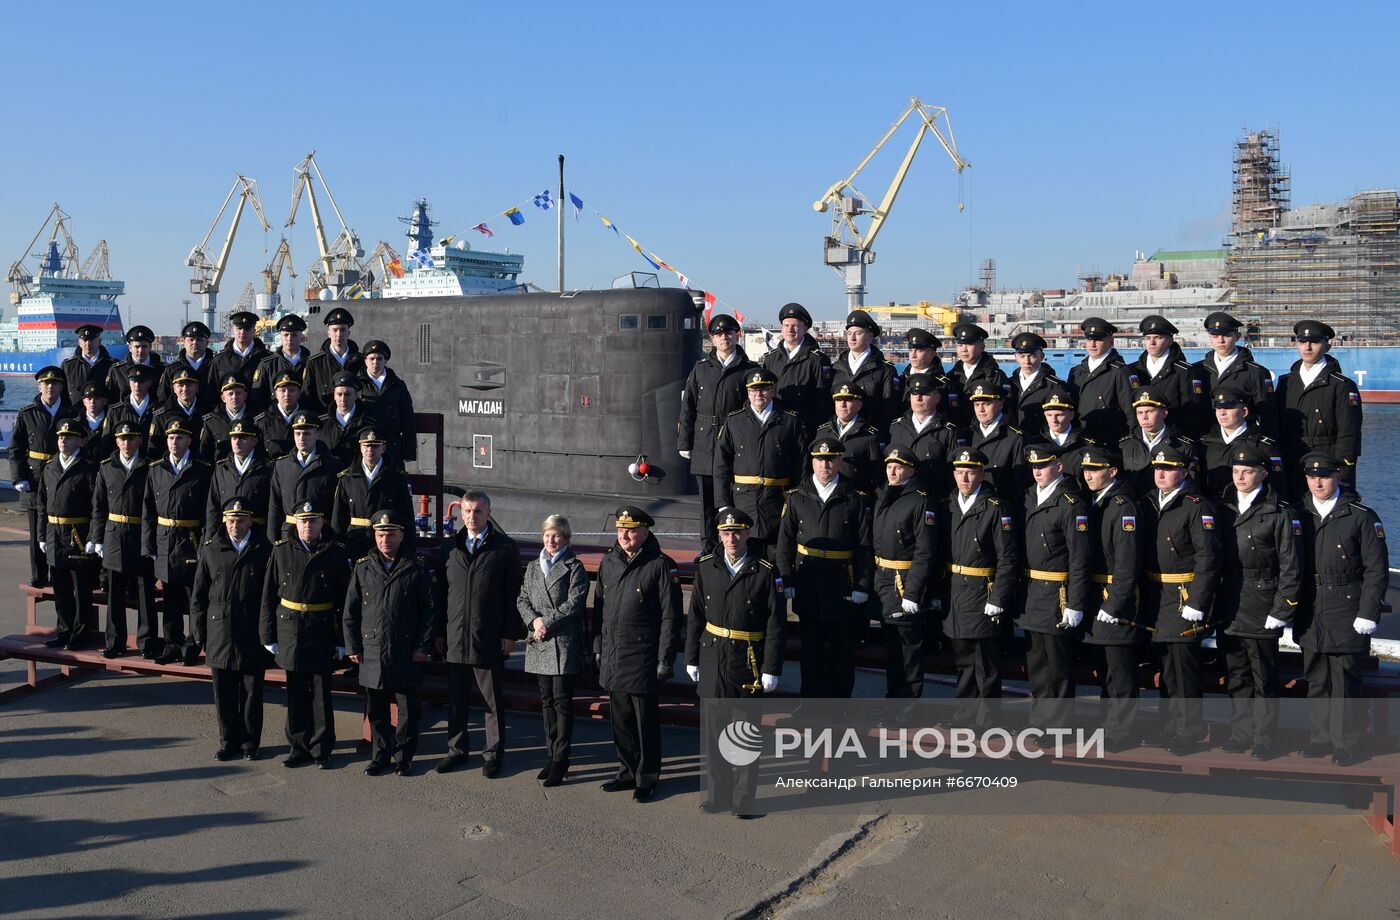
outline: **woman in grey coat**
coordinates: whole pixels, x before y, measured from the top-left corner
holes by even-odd
[[[568,520],[553,514],[542,523],[543,549],[538,560],[527,565],[517,607],[527,631],[525,669],[538,677],[549,762],[537,776],[546,788],[560,785],[568,771],[573,719],[572,700],[577,676],[582,669],[585,650],[585,608],[590,583],[586,571],[569,546],[571,530]]]

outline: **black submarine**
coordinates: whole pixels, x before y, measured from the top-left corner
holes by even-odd
[[[675,288],[633,287],[602,290],[450,296],[381,297],[340,301],[354,315],[359,339],[380,338],[392,348],[391,366],[410,388],[418,413],[440,413],[444,420],[444,489],[453,496],[475,487],[490,494],[497,522],[513,533],[536,533],[546,514],[565,514],[579,543],[610,543],[615,509],[624,502],[644,508],[656,519],[658,534],[671,546],[698,545],[699,503],[687,463],[677,453],[677,423],[685,380],[702,351],[703,296]],[[420,435],[420,462],[409,471],[432,471],[433,453]]]

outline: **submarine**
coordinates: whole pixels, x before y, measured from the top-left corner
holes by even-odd
[[[704,295],[676,288],[620,288],[543,293],[426,297],[380,297],[322,303],[322,310],[341,305],[354,314],[359,339],[378,338],[390,345],[391,366],[410,388],[417,412],[443,415],[444,489],[452,497],[477,488],[491,496],[494,519],[510,533],[533,534],[548,513],[566,515],[579,544],[608,544],[613,538],[613,514],[621,504],[636,504],[655,518],[657,535],[670,547],[699,547],[700,506],[694,480],[677,448],[677,425],[685,380],[701,353]],[[420,459],[409,472],[432,472],[431,436],[420,435]]]

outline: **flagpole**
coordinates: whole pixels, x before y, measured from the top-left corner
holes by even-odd
[[[564,181],[564,157],[561,153],[558,157],[559,171],[559,188],[556,207],[557,227],[557,261],[558,289],[561,294],[565,291],[565,261],[564,216],[565,192]]]

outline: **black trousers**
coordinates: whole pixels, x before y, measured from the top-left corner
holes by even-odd
[[[260,747],[263,719],[264,671],[245,671],[211,668],[213,695],[221,749],[255,751]]]
[[[731,810],[738,814],[752,814],[759,776],[759,762],[737,767],[732,765],[721,755],[717,741],[721,732],[736,719],[745,717],[743,712],[725,705],[723,698],[712,698],[703,708],[705,723],[703,736],[706,765],[705,801],[708,805]]]
[[[131,573],[108,569],[108,591],[106,645],[112,648],[123,648],[127,645],[128,632],[126,614],[127,597],[134,585],[137,597],[137,623],[136,644],[139,652],[159,653],[155,581],[151,559],[141,558]]]
[[[497,759],[504,755],[505,731],[504,714],[499,691],[504,681],[504,665],[488,668],[462,664],[448,663],[448,755],[467,756],[470,752],[469,729],[469,699],[473,682],[482,695],[484,702],[485,741],[482,752],[484,759]]]
[[[609,692],[610,717],[615,747],[619,763],[617,778],[624,781],[633,781],[638,788],[652,788],[658,783],[661,763],[661,743],[658,694],[634,694],[622,692]]]
[[[1311,742],[1330,742],[1336,751],[1356,749],[1366,712],[1366,704],[1362,694],[1362,669],[1364,657],[1363,653],[1325,653],[1304,650],[1304,671],[1308,686],[1309,713]]]
[[[1202,692],[1202,654],[1200,641],[1157,643],[1161,658],[1163,684],[1160,696],[1168,701],[1165,728],[1170,728],[1176,736],[1194,742],[1199,741],[1204,730]]]
[[[1001,640],[997,638],[973,639],[963,639],[951,638],[950,642],[953,650],[957,679],[955,697],[961,699],[985,699],[1001,697]]]
[[[161,616],[162,630],[167,650],[183,653],[186,648],[194,645],[193,630],[186,632],[185,624],[191,608],[192,584],[177,584],[163,583]]]
[[[47,584],[50,576],[49,567],[45,553],[41,551],[38,545],[41,539],[40,510],[36,507],[27,509],[27,515],[29,534],[29,546],[31,573],[31,581],[37,585]]]
[[[574,715],[572,709],[572,701],[578,675],[536,675],[540,692],[543,723],[548,760],[569,767]]]
[[[1278,665],[1279,643],[1277,638],[1250,638],[1219,634],[1219,643],[1226,656],[1228,690],[1232,698],[1231,740],[1261,745],[1272,745],[1278,728],[1280,682]]]
[[[1135,739],[1134,729],[1136,701],[1140,697],[1137,676],[1137,651],[1133,645],[1092,645],[1095,667],[1098,672],[1102,695],[1106,701],[1102,715],[1107,740],[1123,743]]]
[[[714,480],[714,476],[694,474],[698,483],[702,509],[701,529],[702,553],[714,552],[718,544],[716,526],[716,507]]]
[[[417,688],[387,689],[364,688],[366,699],[366,714],[371,734],[371,761],[387,763],[397,754],[400,761],[411,761],[416,753],[419,735],[419,724],[421,712]],[[398,724],[396,730],[392,716],[391,704],[398,709]]]
[[[850,698],[853,693],[855,672],[854,655],[860,624],[850,619],[823,622],[818,616],[800,616],[800,695],[805,698]]]
[[[69,565],[61,562],[49,572],[53,585],[58,636],[66,638],[69,644],[77,643],[83,636],[89,623],[95,621],[96,612],[92,601],[94,573],[90,567]]]
[[[924,674],[924,646],[925,634],[924,615],[905,616],[906,622],[895,623],[886,620],[883,625],[886,653],[887,698],[896,699],[921,698],[923,694]]]
[[[1068,701],[1073,699],[1074,637],[1068,630],[1057,630],[1053,633],[1027,632],[1029,643],[1026,660],[1030,687],[1032,694],[1031,719],[1038,727],[1060,727],[1068,725],[1069,708]]]
[[[313,672],[305,671],[286,671],[287,687],[287,704],[286,737],[293,753],[306,753],[318,758],[331,756],[335,742],[334,717],[331,689],[331,670]]]

